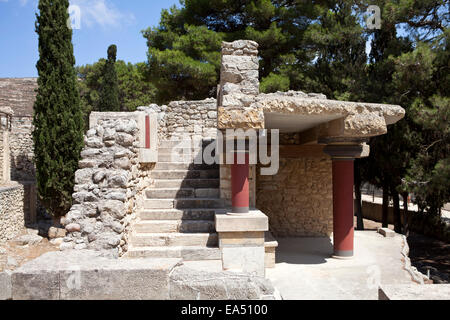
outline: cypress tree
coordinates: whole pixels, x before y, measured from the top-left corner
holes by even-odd
[[[63,216],[71,208],[74,183],[74,174],[77,169],[83,142],[83,114],[81,109],[76,74],[74,66],[75,62],[72,41],[72,31],[68,26],[67,22],[69,18],[68,10],[69,0],[40,0],[38,6],[39,12],[36,16],[37,20],[35,24],[36,32],[39,37],[39,51],[40,57],[37,63],[38,77],[37,97],[34,105],[33,134],[35,153],[36,174],[39,198],[50,214],[56,217]]]
[[[115,67],[116,59],[117,49],[116,45],[110,45],[107,50],[108,58],[104,66],[103,73],[103,84],[101,90],[100,98],[98,108],[98,110],[103,112],[108,111],[120,111],[119,94],[118,79]]]

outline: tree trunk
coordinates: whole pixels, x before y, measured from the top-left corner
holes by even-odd
[[[382,213],[382,226],[383,228],[387,228],[388,226],[388,217],[389,199],[389,194],[388,189],[385,185],[383,188],[383,194]]]
[[[355,208],[357,219],[357,230],[364,230],[364,225],[362,213],[362,207],[361,186],[361,177],[359,164],[357,160],[356,159],[354,168],[355,168],[354,172],[355,194]]]
[[[404,200],[403,217],[403,223],[404,233],[407,237],[409,235],[409,231],[408,216],[408,200],[409,194],[406,192],[401,194]]]
[[[402,233],[402,225],[401,220],[400,205],[399,194],[395,189],[395,187],[391,187],[391,191],[393,198],[393,204],[394,208],[393,209],[394,227],[394,231],[397,233]]]

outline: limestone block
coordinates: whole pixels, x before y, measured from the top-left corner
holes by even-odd
[[[264,234],[263,230],[258,232],[219,232],[219,247],[221,248],[226,246],[230,247],[235,246],[264,246]]]
[[[38,258],[27,263],[20,268],[15,270],[12,275],[12,295],[14,300],[108,300],[112,299],[125,300],[135,300],[168,299],[169,295],[168,280],[170,272],[180,263],[181,259],[114,259],[95,252],[83,251],[52,252],[45,254]]]
[[[218,107],[218,114],[217,125],[219,129],[234,128],[243,128],[262,129],[265,127],[264,116],[262,109],[248,108],[232,109],[224,107]]]
[[[216,224],[216,231],[220,233],[223,232],[263,232],[268,230],[268,217],[259,210],[252,210],[247,214],[238,214],[234,215],[222,214],[216,214],[215,218]]]
[[[395,237],[395,232],[392,230],[388,228],[378,228],[377,230],[379,234],[380,234],[387,238]]]
[[[258,275],[264,277],[265,275],[265,253],[264,246],[226,246],[221,248],[222,256],[222,263],[224,271],[238,271],[245,272]]]
[[[3,300],[8,300],[12,299],[11,284],[11,272],[9,271],[3,271],[5,272],[0,272],[0,301]]]
[[[379,291],[379,300],[450,300],[450,284],[423,284],[421,285],[413,283],[414,284],[392,285],[388,285],[384,284],[380,286]]]
[[[191,269],[185,266],[179,266],[170,274],[169,285],[170,300],[257,300],[264,299],[271,296],[275,298],[276,292],[270,281],[262,277],[246,273],[226,272],[207,272]]]

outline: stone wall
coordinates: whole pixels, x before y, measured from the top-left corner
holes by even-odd
[[[35,167],[33,162],[34,154],[34,144],[32,134],[33,129],[32,122],[32,117],[12,117],[12,128],[9,140],[11,163],[11,179],[15,181],[35,181]]]
[[[172,102],[167,105],[159,106],[155,104],[145,107],[138,108],[138,110],[158,113],[159,126],[158,129],[158,138],[159,142],[167,140],[182,140],[188,138],[216,138],[217,104],[216,99],[210,98],[199,101],[178,101]]]
[[[29,209],[25,200],[25,187],[20,184],[8,186],[0,186],[0,242],[6,241],[20,235],[25,229],[25,219],[26,213]]]
[[[4,180],[4,168],[3,170],[5,158],[4,151],[5,153],[4,136],[4,132],[2,131],[1,124],[0,125],[0,185]]]
[[[282,237],[287,236],[330,236],[333,228],[332,179],[332,162],[324,155],[323,159],[318,158],[280,159],[280,168],[278,174],[273,176],[263,176],[259,174],[259,167],[257,171],[256,196],[256,207],[269,217],[270,231],[276,236]]]
[[[143,115],[139,112],[105,113],[103,118],[99,118],[95,124],[90,123],[91,127],[85,137],[85,146],[81,153],[80,169],[75,173],[74,204],[69,212],[62,221],[68,233],[61,246],[62,250],[75,248],[76,249],[113,250],[115,254],[122,254],[127,251],[127,239],[131,223],[135,216],[136,201],[139,190],[139,181],[144,181],[143,175],[147,172],[146,168],[141,168],[138,160],[140,143],[139,138],[138,117]]]
[[[161,148],[161,141],[174,139],[199,138],[215,138],[216,130],[216,99],[207,99],[202,101],[173,102],[166,106],[152,105],[148,107],[141,107],[135,112],[111,113],[96,113],[91,116],[90,128],[85,137],[85,146],[82,152],[78,170],[75,175],[74,204],[62,221],[68,233],[61,246],[61,250],[74,249],[110,250],[119,255],[123,255],[128,249],[128,237],[131,231],[131,226],[136,217],[135,213],[143,207],[144,191],[154,183],[150,176],[155,164],[139,164],[139,152],[143,146],[142,121],[148,113],[158,113],[158,139]]]
[[[225,42],[222,43],[222,58],[220,80],[218,95],[218,118],[217,125],[219,129],[234,128],[264,128],[264,116],[262,110],[253,105],[254,99],[259,93],[259,74],[258,45],[256,42],[247,40],[240,40],[229,43]]]

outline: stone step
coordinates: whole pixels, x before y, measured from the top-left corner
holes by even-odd
[[[181,210],[177,209],[163,209],[145,210],[140,212],[139,215],[141,220],[212,220],[213,222],[216,210],[212,209],[204,209],[185,209]]]
[[[188,188],[156,188],[154,189],[148,189],[144,192],[146,192],[146,197],[150,199],[155,198],[165,199],[186,198],[220,198],[220,189],[216,188],[204,188],[200,189]]]
[[[155,179],[210,179],[219,178],[220,174],[219,170],[214,169],[212,170],[155,170],[151,172],[151,177]]]
[[[206,233],[215,232],[215,222],[211,220],[157,220],[153,221],[145,220],[139,222],[134,225],[134,230],[138,233],[177,233],[175,232],[184,233]]]
[[[197,189],[202,188],[220,188],[220,179],[156,179],[155,182],[155,188],[193,188]]]
[[[221,253],[219,248],[212,248],[196,246],[189,246],[187,247],[184,246],[180,247],[144,247],[136,248],[134,247],[130,248],[125,257],[132,258],[182,258],[186,261],[211,260],[216,260],[221,259]]]
[[[161,147],[159,148],[158,149],[158,153],[161,154],[166,154],[166,155],[175,153],[178,154],[193,154],[195,155],[199,153],[199,152],[203,152],[203,148],[197,147],[192,148],[192,147],[189,148],[185,147],[169,148],[165,147]]]
[[[182,198],[178,199],[144,199],[144,209],[185,209],[208,208],[222,208],[224,204],[223,199],[213,198]]]
[[[209,170],[219,170],[219,165],[217,164],[207,165],[209,164],[196,164],[192,163],[176,162],[158,162],[155,167],[154,169],[157,170]]]
[[[164,246],[168,247],[181,246],[218,246],[218,237],[217,233],[136,233],[131,236],[131,242],[132,246],[137,247],[153,247]]]
[[[171,148],[187,147],[188,146],[198,148],[201,146],[205,146],[209,144],[214,140],[206,140],[161,140],[159,144],[158,149]]]

